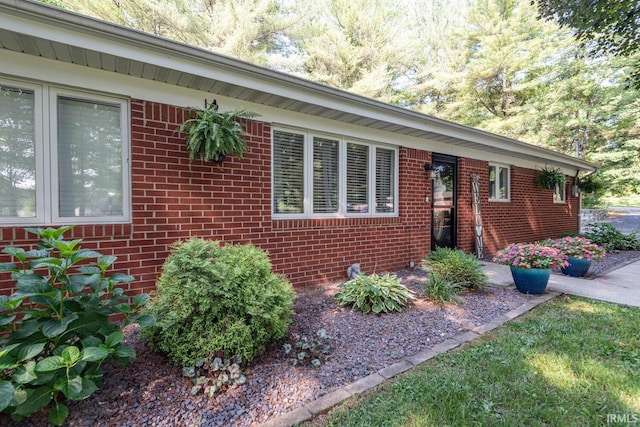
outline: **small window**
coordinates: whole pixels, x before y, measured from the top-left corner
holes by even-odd
[[[562,184],[564,185],[556,185],[554,191],[553,199],[554,203],[565,203],[566,201],[566,184]]]
[[[11,87],[2,85],[0,89],[0,218],[5,222],[21,222],[28,218],[34,221],[44,219],[38,217],[42,212],[42,208],[37,191],[42,191],[36,183],[38,178],[36,152],[39,146],[36,118],[37,111],[35,90],[19,87]]]
[[[123,160],[123,145],[121,117],[121,105],[117,103],[100,102],[63,96],[57,96],[57,133],[58,205],[58,217],[64,218],[93,217],[123,216],[123,179],[125,167]]]
[[[510,167],[505,165],[491,164],[489,166],[489,201],[510,201]]]

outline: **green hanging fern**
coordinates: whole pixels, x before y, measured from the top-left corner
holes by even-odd
[[[544,167],[536,177],[536,183],[540,188],[552,190],[557,186],[562,187],[566,184],[566,177],[559,168],[557,169]]]
[[[243,137],[247,135],[238,119],[255,117],[257,114],[242,108],[222,113],[218,113],[218,106],[215,102],[205,109],[192,109],[192,116],[175,130],[187,133],[186,139],[190,162],[198,157],[205,161],[222,161],[226,155],[234,155],[240,158],[248,149],[246,142]]]
[[[582,192],[589,194],[602,194],[605,188],[604,182],[597,177],[593,175],[587,175],[586,177],[580,178],[578,182],[578,186]]]

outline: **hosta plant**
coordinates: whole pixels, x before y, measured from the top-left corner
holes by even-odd
[[[623,233],[610,223],[595,223],[589,225],[586,237],[592,242],[605,248],[607,252],[612,252],[622,250],[640,250],[640,238],[639,238],[636,230],[628,234]]]
[[[309,335],[291,334],[291,338],[293,344],[287,343],[283,346],[285,354],[289,359],[293,366],[309,363],[315,367],[319,367],[329,356],[331,352],[331,347],[329,343],[330,338],[324,329],[319,329],[315,335],[307,336]]]
[[[190,391],[191,395],[195,395],[202,391],[206,395],[211,398],[219,391],[226,389],[232,389],[238,387],[246,382],[246,378],[241,370],[242,359],[239,355],[229,359],[224,359],[217,357],[210,361],[206,361],[202,359],[198,359],[194,366],[183,367],[183,375],[190,378],[194,384]]]
[[[147,294],[137,294],[131,300],[118,285],[133,281],[133,277],[120,273],[107,273],[116,260],[116,256],[104,256],[95,251],[81,248],[81,240],[64,241],[63,235],[71,226],[53,229],[30,228],[26,230],[37,235],[43,240],[38,249],[27,250],[10,246],[2,251],[10,255],[15,262],[0,264],[0,271],[11,272],[16,290],[11,296],[0,296],[0,411],[9,413],[14,420],[19,421],[49,405],[49,422],[60,426],[69,413],[65,400],[82,400],[94,393],[102,385],[102,364],[112,361],[126,365],[135,357],[135,351],[121,342],[123,338],[122,326],[134,322],[146,325],[154,323],[152,316],[136,315],[137,310],[150,299]],[[125,321],[121,324],[112,323],[108,317],[112,315],[118,315]]]
[[[401,283],[397,276],[388,274],[381,276],[375,273],[369,276],[360,274],[355,278],[344,283],[339,286],[339,292],[334,296],[338,303],[342,305],[350,305],[355,309],[368,313],[372,311],[375,313],[385,313],[395,311],[400,312],[410,299],[414,299],[414,293]]]

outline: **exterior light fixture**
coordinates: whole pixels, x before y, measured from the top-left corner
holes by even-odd
[[[424,164],[424,170],[429,173],[429,178],[432,179],[436,179],[438,175],[438,171],[434,169],[432,163],[428,163],[428,162]]]

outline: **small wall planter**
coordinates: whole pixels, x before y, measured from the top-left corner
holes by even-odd
[[[562,273],[569,276],[576,277],[581,277],[585,276],[589,269],[592,261],[585,258],[580,259],[569,256],[568,259],[569,266],[561,268]]]
[[[542,294],[546,289],[550,275],[552,269],[521,268],[510,266],[512,276],[517,289],[522,293],[529,294]]]

